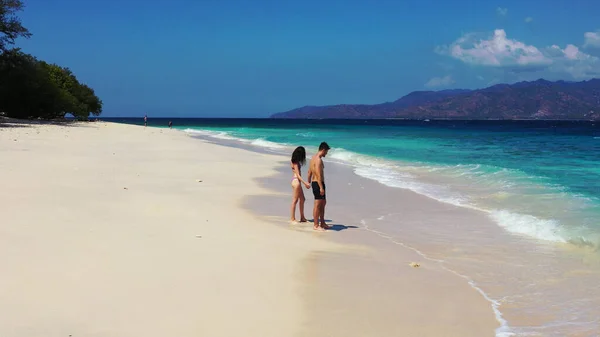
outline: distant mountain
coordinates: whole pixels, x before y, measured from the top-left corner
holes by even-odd
[[[456,89],[452,90],[432,91],[416,91],[412,92],[405,96],[391,103],[396,108],[406,108],[412,106],[422,105],[442,100],[442,99],[462,94],[471,92],[471,90],[461,89]]]
[[[581,82],[551,81],[540,79],[532,82],[520,82],[513,84],[499,84],[484,89],[470,90],[415,91],[395,101],[372,105],[358,105],[308,106],[272,115],[271,118],[336,118],[341,119],[364,118],[447,119],[553,119],[576,120],[600,120],[600,78]]]

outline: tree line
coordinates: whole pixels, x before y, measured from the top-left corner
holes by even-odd
[[[35,118],[49,119],[62,118],[69,113],[81,120],[87,120],[90,115],[97,116],[101,114],[103,103],[96,95],[93,89],[79,81],[70,69],[46,62],[13,47],[17,38],[28,38],[32,35],[22,24],[16,13],[22,10],[24,6],[22,0],[0,0],[0,112],[9,117],[30,119]]]

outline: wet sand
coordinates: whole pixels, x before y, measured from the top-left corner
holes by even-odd
[[[359,253],[330,257],[327,253],[314,257],[312,263],[323,265],[317,269],[323,274],[337,275],[343,284],[338,298],[352,299],[359,289],[368,289],[372,296],[393,300],[387,305],[374,306],[365,312],[355,309],[351,304],[340,306],[350,312],[360,312],[350,320],[360,326],[353,329],[357,336],[369,330],[372,325],[368,317],[384,317],[390,312],[398,312],[400,307],[394,308],[392,303],[412,302],[411,297],[423,296],[420,289],[413,285],[428,283],[428,293],[433,294],[435,289],[444,289],[435,295],[421,298],[420,313],[427,313],[428,317],[451,317],[449,312],[463,315],[472,329],[463,331],[448,329],[460,335],[486,335],[486,326],[490,333],[499,336],[530,334],[542,336],[580,336],[595,337],[600,326],[598,306],[589,304],[600,303],[600,269],[596,252],[585,252],[568,245],[553,245],[509,233],[501,228],[485,213],[439,202],[407,190],[392,188],[354,174],[351,167],[326,160],[326,176],[328,201],[326,215],[335,231],[324,236],[330,241],[357,245]],[[289,174],[286,159],[282,159],[277,175],[259,179],[260,185],[282,195],[278,197],[267,195],[246,198],[246,207],[272,219],[274,209],[282,209],[277,224],[283,227],[290,199]],[[421,261],[421,271],[424,267],[440,273],[415,279],[408,264],[413,261]],[[307,199],[306,214],[312,214],[312,191],[304,190]],[[409,326],[401,317],[411,321],[416,317],[403,313],[393,320],[404,326]],[[305,225],[287,226],[293,230],[307,231],[309,227]],[[395,334],[394,325],[381,325],[386,332]],[[337,322],[330,327],[336,334],[343,326]],[[455,317],[454,327],[464,327],[460,317]],[[326,292],[318,295],[317,300],[336,294]],[[314,323],[319,319],[318,315],[312,315]],[[337,298],[328,303],[342,303]],[[362,280],[355,286],[353,280]],[[419,321],[428,320],[424,315]]]
[[[372,191],[381,192],[378,184],[354,175],[346,166],[326,162],[326,174],[328,202],[325,216],[332,229],[324,233],[314,233],[311,224],[289,224],[285,212],[280,212],[280,217],[274,216],[274,210],[287,210],[292,197],[284,192],[289,175],[282,160],[278,175],[258,179],[260,185],[279,194],[245,197],[245,207],[256,212],[275,225],[286,227],[293,231],[321,237],[326,240],[346,245],[346,250],[337,252],[313,254],[303,264],[314,282],[304,282],[304,291],[310,326],[320,325],[325,335],[366,336],[376,331],[377,335],[386,336],[402,334],[413,336],[493,336],[500,325],[489,302],[463,278],[445,269],[437,262],[426,259],[415,250],[386,239],[369,230],[360,214],[379,214],[373,204],[373,200],[385,200],[392,195],[376,194]],[[312,190],[305,190],[307,219],[312,219],[313,199]],[[417,205],[424,201],[417,194],[416,200],[406,198],[405,203]],[[427,218],[428,214],[418,207],[411,211],[422,218]],[[312,333],[308,328],[301,336],[308,336]],[[413,262],[419,263],[419,267],[410,267]],[[363,193],[356,193],[357,189],[367,190]],[[429,206],[431,201],[427,199],[425,203]]]

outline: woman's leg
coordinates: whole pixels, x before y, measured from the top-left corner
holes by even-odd
[[[307,218],[306,220],[304,213],[305,203],[305,196],[303,191],[301,187],[299,189],[300,191],[299,196],[299,200],[300,218],[301,216],[300,222],[307,222]]]
[[[299,200],[299,192],[302,192],[299,182],[295,179],[292,183],[292,188],[293,190],[292,195],[291,212],[291,216],[290,220],[292,221],[296,221],[295,218],[295,209],[297,204]]]

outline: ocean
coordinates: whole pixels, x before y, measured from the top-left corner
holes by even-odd
[[[289,156],[294,147],[302,145],[311,153],[315,151],[321,141],[327,141],[332,148],[326,160],[351,166],[355,174],[390,187],[409,190],[446,204],[482,212],[502,230],[516,237],[526,237],[539,245],[567,247],[592,256],[600,256],[600,123],[565,121],[448,121],[364,120],[290,120],[268,119],[173,119],[173,127],[187,133],[216,140],[226,140]],[[522,330],[520,334],[506,327],[501,331],[497,331],[497,336],[528,335],[560,336],[577,324],[582,336],[598,336],[598,333],[585,334],[590,328],[600,326],[579,302],[571,306],[562,302],[577,319],[553,321],[555,328]],[[149,126],[166,127],[169,119],[149,119]],[[111,121],[143,125],[143,119],[105,119]],[[600,295],[597,287],[588,289],[594,299],[600,299]],[[555,292],[561,289],[545,287],[545,291]],[[548,294],[546,304],[554,303]],[[600,268],[597,264],[588,268]],[[542,269],[540,276],[548,272]]]

